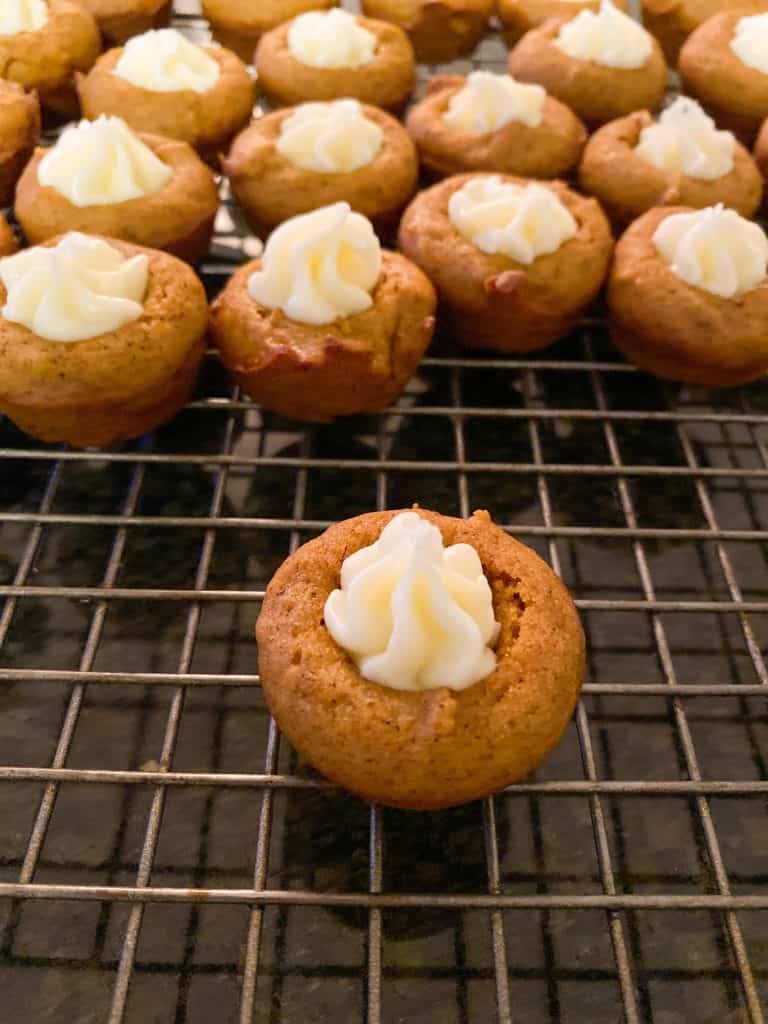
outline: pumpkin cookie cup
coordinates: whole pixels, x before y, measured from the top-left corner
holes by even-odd
[[[611,336],[614,343],[634,365],[659,377],[717,388],[734,386],[758,379],[768,372],[768,339],[765,328],[768,318],[768,279],[736,298],[724,298],[694,286],[677,276],[661,257],[653,242],[654,233],[664,219],[675,214],[693,212],[690,207],[653,208],[633,223],[617,243],[606,292]]]
[[[435,178],[472,171],[491,171],[531,178],[555,178],[566,175],[578,162],[587,138],[585,126],[568,107],[548,95],[544,101],[541,124],[534,127],[517,120],[489,132],[459,132],[443,121],[452,98],[465,86],[467,78],[456,75],[440,75],[431,80],[422,100],[411,108],[406,121],[406,126],[418,149],[423,167]]]
[[[659,41],[669,64],[673,67],[677,65],[680,51],[687,37],[713,15],[721,13],[738,14],[739,16],[760,14],[768,11],[768,2],[764,0],[642,0],[642,19],[645,26]]]
[[[453,225],[448,212],[450,198],[472,179],[495,178],[520,187],[534,183],[512,176],[467,174],[450,177],[419,194],[408,207],[399,226],[399,248],[428,275],[438,293],[443,315],[441,325],[462,348],[481,348],[506,353],[523,353],[546,347],[569,332],[576,325],[583,309],[597,296],[607,273],[613,243],[609,224],[597,201],[577,194],[561,182],[537,182],[553,192],[575,220],[577,232],[553,253],[538,256],[530,265],[521,264],[503,253],[487,254],[470,241]]]
[[[607,67],[594,61],[575,58],[562,51],[555,43],[561,29],[571,18],[555,18],[528,32],[511,51],[508,62],[509,72],[518,80],[542,85],[548,93],[563,102],[592,128],[637,110],[655,108],[662,98],[667,87],[667,68],[661,48],[655,39],[651,40],[652,49],[649,57],[640,68]]]
[[[78,0],[94,17],[106,45],[119,46],[134,36],[155,28],[162,28],[169,24],[172,8],[172,0]]]
[[[375,542],[397,511],[371,513],[338,523],[296,551],[277,572],[268,587],[256,628],[262,689],[272,714],[292,745],[323,775],[367,800],[401,808],[434,809],[465,803],[499,790],[531,773],[558,743],[572,715],[583,679],[585,662],[584,637],[575,607],[563,583],[533,551],[494,526],[488,513],[480,510],[465,521],[416,508],[416,513],[439,529],[445,546],[461,543],[474,547],[492,592],[494,614],[502,629],[495,646],[496,667],[489,675],[463,690],[402,691],[364,679],[352,658],[334,641],[324,623],[324,605],[330,593],[338,587],[342,563],[352,553]]]
[[[591,10],[597,12],[600,6],[600,0],[497,0],[497,11],[507,44],[512,47],[530,30],[538,27],[548,20],[559,17],[569,19],[576,16],[581,10]],[[624,11],[628,9],[627,0],[614,0],[615,6]]]
[[[90,69],[101,51],[101,38],[94,18],[83,6],[70,0],[47,0],[48,19],[40,29],[20,32],[13,35],[0,35],[0,66],[3,70],[2,77],[18,84],[28,90],[36,90],[43,107],[66,118],[77,117],[78,106],[75,84],[75,74]]]
[[[211,307],[211,332],[222,359],[245,393],[269,410],[292,418],[314,422],[329,422],[335,417],[380,411],[390,405],[413,377],[433,335],[436,300],[432,285],[416,266],[400,254],[383,250],[380,276],[372,292],[373,305],[365,311],[319,326],[290,319],[281,309],[268,309],[250,298],[247,279],[263,265],[259,259],[238,268]]]
[[[408,34],[414,49],[417,61],[427,63],[447,62],[471,53],[487,31],[490,18],[494,12],[494,0],[361,0],[364,15],[393,23],[399,26]]]
[[[19,177],[40,138],[40,106],[36,93],[28,93],[17,83],[0,80],[0,206],[9,206],[13,201],[14,190]]]
[[[101,56],[89,74],[77,77],[77,87],[84,117],[94,121],[100,114],[117,115],[136,131],[162,135],[189,143],[211,166],[218,167],[219,154],[226,151],[231,140],[251,119],[255,97],[255,86],[244,64],[234,53],[217,46],[205,46],[204,51],[219,64],[219,78],[211,88],[202,93],[189,89],[163,92],[142,88],[115,74],[115,68],[123,52],[122,48],[111,49]]]
[[[731,49],[730,44],[741,14],[720,13],[710,18],[690,35],[680,51],[679,72],[685,91],[699,101],[715,120],[720,128],[731,130],[745,145],[751,146],[768,111],[768,75],[744,64]]]
[[[291,22],[284,23],[262,36],[257,46],[254,60],[260,89],[273,106],[295,105],[306,101],[354,98],[363,103],[381,107],[396,114],[402,112],[416,84],[415,60],[412,46],[405,32],[397,26],[384,21],[358,16],[355,20],[362,27],[376,36],[376,47],[373,61],[356,67],[315,67],[302,63],[294,57],[289,46],[288,37]]]
[[[578,170],[578,183],[581,190],[597,198],[615,226],[622,228],[654,206],[683,206],[702,208],[721,202],[746,217],[752,217],[761,204],[763,183],[759,170],[749,151],[737,142],[734,147],[732,171],[718,178],[705,180],[655,166],[635,152],[643,129],[655,123],[649,111],[639,111],[604,126],[592,135],[587,144]]]
[[[28,435],[48,443],[65,442],[77,447],[106,446],[142,435],[170,419],[185,404],[194,387],[205,348],[207,305],[204,288],[190,267],[169,254],[111,239],[102,239],[127,258],[143,252],[148,257],[148,281],[140,319],[98,336],[75,342],[53,341],[40,337],[21,324],[0,317],[0,410]],[[7,293],[0,283],[0,307],[6,303]],[[43,244],[50,247],[62,240],[58,238]]]
[[[191,264],[199,263],[208,252],[219,201],[215,179],[211,171],[187,143],[141,132],[138,137],[173,173],[167,184],[159,192],[115,203],[85,206],[76,206],[55,188],[41,184],[38,173],[41,162],[50,150],[38,148],[19,181],[16,192],[15,213],[30,244],[36,244],[73,230],[115,238],[136,244],[166,251]]]
[[[202,0],[202,14],[209,22],[214,39],[235,53],[247,64],[252,63],[255,48],[262,35],[286,21],[306,11],[329,9],[336,6],[339,0],[261,0],[256,4],[243,0]]]
[[[352,171],[335,173],[319,172],[298,166],[277,148],[283,123],[296,112],[296,108],[284,108],[257,119],[236,138],[227,157],[222,158],[222,168],[250,226],[256,234],[262,237],[288,218],[342,200],[371,220],[380,236],[386,238],[394,233],[404,207],[416,191],[418,180],[418,156],[408,133],[394,117],[375,107],[361,104],[362,114],[380,128],[383,136],[380,150],[369,163]]]

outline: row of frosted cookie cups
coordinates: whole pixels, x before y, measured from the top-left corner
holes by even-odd
[[[237,269],[209,310],[202,285],[190,267],[168,254],[74,232],[0,260],[0,348],[0,410],[35,438],[81,445],[105,445],[135,437],[166,421],[183,406],[194,386],[208,333],[243,392],[269,411],[311,422],[380,411],[396,401],[416,372],[439,320],[441,331],[462,346],[515,354],[542,348],[569,334],[604,285],[613,340],[637,366],[671,379],[723,386],[755,380],[768,370],[768,241],[759,226],[724,208],[654,208],[632,224],[614,248],[609,223],[598,203],[557,182],[532,182],[493,174],[451,177],[421,193],[409,206],[399,226],[400,252],[383,250],[370,222],[341,202],[287,220],[269,237],[263,256]]]

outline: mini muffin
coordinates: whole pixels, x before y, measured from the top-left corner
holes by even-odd
[[[17,188],[15,213],[31,245],[72,230],[102,235],[165,250],[193,264],[202,260],[208,251],[218,204],[218,193],[213,174],[188,144],[160,136],[133,133],[120,118],[102,116],[93,122],[83,121],[66,129],[54,147],[38,149],[22,175]]]
[[[43,107],[65,117],[77,116],[78,107],[74,84],[75,72],[89,70],[101,51],[100,34],[93,16],[80,4],[66,0],[7,0],[0,9],[0,66],[3,78],[17,83],[28,90],[36,90]]]
[[[506,41],[510,47],[514,46],[525,33],[553,18],[573,18],[582,10],[599,11],[600,0],[498,0],[497,9]],[[615,6],[626,11],[628,7],[627,0],[616,0]]]
[[[410,41],[401,28],[386,22],[354,15],[339,9],[324,12],[311,12],[300,15],[265,34],[258,43],[254,61],[261,90],[274,106],[295,105],[305,101],[351,98],[398,113],[405,107],[416,82],[414,53]]]
[[[567,174],[579,160],[587,135],[583,124],[570,109],[547,94],[541,86],[517,83],[510,76],[475,70],[466,78],[459,76],[439,76],[431,81],[424,99],[410,110],[406,125],[419,151],[423,166],[435,177],[473,171],[493,171],[535,178],[555,178]]]
[[[467,521],[418,509],[371,513],[340,522],[298,549],[280,568],[268,586],[256,628],[262,689],[271,712],[294,748],[325,776],[369,801],[405,808],[432,809],[461,804],[493,793],[533,772],[559,742],[576,705],[585,669],[584,637],[575,607],[563,583],[537,555],[493,524],[487,512],[477,511]]]
[[[8,256],[17,251],[19,247],[16,237],[5,216],[0,213],[0,256]]]
[[[0,206],[5,207],[11,205],[17,180],[40,138],[40,107],[36,93],[26,93],[22,86],[0,79]]]
[[[494,12],[494,0],[362,0],[363,13],[369,17],[391,22],[401,27],[409,36],[418,61],[428,63],[447,62],[472,52],[487,31],[490,18]]]
[[[742,18],[735,14],[721,13],[707,20],[688,37],[680,52],[679,71],[685,90],[695,97],[715,119],[719,127],[731,130],[746,145],[751,146],[768,111],[768,14]]]
[[[88,75],[78,79],[78,89],[84,117],[94,121],[100,114],[116,114],[135,130],[176,138],[193,146],[207,162],[217,167],[219,152],[225,152],[231,140],[251,119],[256,89],[244,64],[234,53],[217,46],[196,46],[174,29],[162,29],[131,38],[125,47],[110,50],[101,57]]]
[[[602,0],[599,14],[585,9],[572,19],[556,18],[527,33],[509,54],[509,71],[518,80],[537,83],[568,106],[590,126],[596,126],[640,109],[653,109],[663,97],[667,83],[667,69],[659,43],[636,22],[613,6],[608,0]]]
[[[686,97],[679,97],[655,122],[648,111],[640,111],[603,126],[589,139],[579,170],[579,184],[582,190],[597,197],[615,225],[622,227],[654,206],[681,205],[700,208],[721,202],[750,218],[760,206],[763,187],[762,176],[750,153],[738,143],[732,133],[719,130],[696,102]]]
[[[141,435],[172,417],[190,396],[204,351],[207,307],[203,286],[189,267],[169,254],[115,240],[73,233],[0,260],[0,410],[23,431],[44,442],[65,442],[77,446],[104,446]]]
[[[256,235],[265,235],[280,223],[296,215],[342,200],[371,220],[380,236],[386,236],[396,228],[402,210],[416,191],[418,177],[418,156],[408,133],[394,117],[378,109],[349,99],[320,103],[310,103],[273,112],[253,122],[236,139],[228,157],[221,162],[234,193]]]
[[[237,269],[210,310],[212,335],[224,362],[246,393],[269,410],[298,419],[323,422],[338,416],[381,410],[397,398],[415,372],[432,336],[436,301],[433,288],[420,270],[401,254],[381,250],[371,223],[344,203],[339,203],[287,220],[270,236],[262,258]]]
[[[631,225],[618,242],[607,291],[611,333],[614,342],[633,364],[660,377],[715,387],[735,386],[762,377],[768,370],[768,280],[766,276],[768,241],[760,226],[719,205],[702,210],[680,207],[651,209]]]
[[[723,12],[742,15],[753,15],[768,11],[768,0],[642,0],[642,15],[645,26],[659,41],[670,65],[676,66],[680,50],[687,37],[705,21],[714,15]]]
[[[432,279],[443,307],[445,327],[462,347],[521,353],[545,347],[571,331],[582,311],[598,294],[607,271],[613,243],[607,219],[595,200],[582,197],[559,182],[533,182],[509,176],[467,174],[448,178],[418,195],[405,212],[399,231],[400,249]]]
[[[165,27],[169,23],[172,7],[172,0],[78,0],[94,16],[106,45],[121,46],[130,38],[150,30]]]
[[[220,43],[234,52],[247,64],[251,64],[256,45],[261,36],[289,19],[307,11],[327,9],[336,6],[337,0],[261,0],[257,3],[240,2],[234,3],[230,0],[202,0],[203,15],[208,19],[213,36]]]

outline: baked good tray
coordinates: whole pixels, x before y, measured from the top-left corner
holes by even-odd
[[[664,384],[627,366],[611,347],[599,307],[568,340],[531,358],[470,357],[437,340],[404,397],[386,413],[306,429],[266,414],[240,395],[210,352],[197,395],[186,410],[156,434],[111,451],[78,451],[32,443],[4,420],[0,436],[0,1021],[157,1024],[356,1022],[654,1024],[762,1022],[768,994],[768,717],[768,384],[718,392]],[[588,637],[588,673],[583,698],[562,743],[535,777],[481,803],[438,813],[410,813],[370,807],[313,775],[278,736],[259,691],[253,627],[265,585],[288,552],[338,518],[416,502],[456,516],[480,507],[551,562],[574,593]],[[211,295],[253,247],[226,194],[213,249],[201,272]],[[506,48],[492,36],[478,47],[473,65],[501,69]],[[196,38],[206,38],[204,23],[186,6],[175,20]]]

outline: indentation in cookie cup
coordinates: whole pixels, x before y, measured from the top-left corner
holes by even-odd
[[[560,182],[546,182],[576,219],[577,233],[553,254],[539,256],[527,267],[502,254],[487,254],[474,245],[453,226],[448,214],[449,197],[470,180],[485,175],[472,173],[450,177],[420,193],[410,204],[402,220],[399,233],[399,248],[425,272],[437,289],[441,305],[440,328],[460,346],[509,353],[523,353],[543,348],[566,335],[576,324],[583,309],[595,299],[602,286],[609,267],[613,241],[608,221],[596,200],[583,197]],[[528,180],[501,174],[502,179],[520,185],[530,184]]]
[[[553,18],[527,33],[508,55],[508,71],[518,80],[542,85],[547,92],[572,109],[591,129],[640,109],[655,109],[662,99],[667,87],[668,76],[666,63],[659,43],[652,37],[652,53],[643,66],[631,69],[607,67],[594,62],[572,58],[555,45],[555,40],[568,18]]]
[[[649,111],[639,111],[603,126],[591,136],[585,149],[578,171],[578,184],[582,191],[597,198],[608,215],[614,229],[619,232],[652,207],[681,205],[702,208],[721,202],[748,218],[753,217],[761,202],[764,182],[750,152],[737,142],[734,152],[734,166],[728,174],[713,180],[705,180],[658,168],[634,152],[644,129],[655,120]]]
[[[691,207],[677,207],[651,209],[629,227],[617,244],[606,290],[610,334],[614,343],[634,365],[659,377],[675,381],[700,384],[714,388],[737,386],[763,377],[768,371],[768,338],[764,326],[768,319],[768,280],[738,297],[726,299],[689,284],[674,273],[657,252],[652,240],[657,227],[669,215],[692,212]]]
[[[402,212],[416,191],[418,183],[418,159],[415,147],[402,125],[385,111],[363,103],[362,114],[379,126],[383,134],[381,148],[371,162],[350,172],[334,173],[319,172],[298,167],[277,149],[282,124],[296,112],[293,107],[275,111],[255,120],[236,139],[228,155],[221,158],[222,169],[250,227],[257,236],[265,239],[274,228],[287,219],[344,200],[371,221],[381,242],[385,245],[393,241]]]
[[[139,137],[174,173],[160,192],[117,203],[77,207],[56,189],[41,185],[38,174],[40,163],[49,150],[44,148],[37,149],[18,182],[16,192],[15,213],[30,244],[37,244],[71,230],[106,236],[166,251],[190,263],[198,263],[207,255],[219,202],[217,188],[213,175],[190,146],[180,141],[140,132]]]
[[[319,326],[293,321],[280,310],[270,310],[251,299],[247,289],[249,276],[262,265],[258,259],[238,269],[210,308],[210,333],[224,364],[245,392],[267,410],[295,419],[312,422],[328,422],[341,416],[380,411],[395,401],[416,371],[433,335],[436,298],[431,284],[418,268],[400,254],[384,250],[380,278],[372,294],[373,306],[365,312]]]
[[[163,252],[109,238],[102,239],[127,256],[145,252],[150,265],[142,318],[105,334],[75,342],[56,342],[41,338],[22,325],[0,319],[0,411],[31,436],[48,443],[65,442],[77,447],[104,447],[135,438],[171,419],[183,406],[195,387],[198,371],[205,352],[207,304],[202,284],[186,264]],[[0,307],[5,304],[6,290],[0,284]],[[42,244],[50,247],[60,241],[60,236]]]
[[[495,614],[502,627],[496,646],[497,666],[493,673],[465,690],[400,691],[365,680],[353,660],[332,639],[322,619],[326,598],[338,584],[343,558],[376,540],[384,526],[397,512],[373,513],[342,522],[304,546],[283,565],[269,585],[256,628],[262,686],[270,710],[293,746],[323,775],[368,800],[402,808],[433,809],[461,804],[494,792],[528,775],[558,743],[575,707],[584,674],[584,639],[577,613],[563,584],[536,554],[499,530],[482,511],[463,521],[417,509],[440,529],[445,544],[468,543],[475,547],[492,590]]]
[[[433,79],[424,98],[410,110],[405,124],[419,151],[424,181],[430,184],[450,175],[471,172],[497,172],[531,178],[552,179],[566,176],[577,165],[587,139],[586,128],[570,109],[551,97],[546,97],[541,125],[533,127],[515,121],[491,132],[481,133],[457,132],[442,120],[453,97],[466,83],[465,77],[444,75]]]

